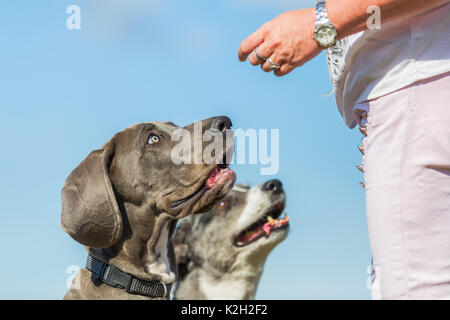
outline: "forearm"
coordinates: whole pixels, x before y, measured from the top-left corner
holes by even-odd
[[[251,65],[261,65],[262,70],[269,72],[275,70],[274,73],[279,76],[285,75],[318,55],[322,49],[314,37],[315,27],[315,12],[314,8],[286,12],[267,22],[242,42],[238,51],[239,61],[245,61],[248,56]],[[337,30],[339,39],[372,27],[372,23],[368,26],[367,22],[380,22],[383,29],[383,24],[400,19],[404,19],[443,5],[448,4],[450,0],[327,0],[326,5],[328,17]],[[379,8],[380,16],[369,20],[374,13],[367,10],[372,6],[376,6],[375,14]],[[331,45],[334,38],[330,38],[328,43],[322,46]],[[375,23],[374,27],[378,27]]]
[[[352,0],[328,0],[326,6],[329,18],[338,31],[339,39],[367,29],[367,20],[374,12],[367,13],[367,9],[371,6],[376,6],[380,8],[381,14],[381,24],[386,23],[398,19],[406,18],[426,10],[448,3],[448,0]]]

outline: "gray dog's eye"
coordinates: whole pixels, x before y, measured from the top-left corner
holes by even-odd
[[[150,134],[150,135],[148,139],[148,144],[154,144],[159,143],[160,139],[159,137],[153,134]]]

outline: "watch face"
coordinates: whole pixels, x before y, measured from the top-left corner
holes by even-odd
[[[323,47],[328,47],[336,42],[337,38],[337,32],[335,28],[333,26],[329,25],[322,25],[316,30],[315,37],[316,41]]]

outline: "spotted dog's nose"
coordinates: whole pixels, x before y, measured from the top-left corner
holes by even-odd
[[[218,116],[213,119],[210,126],[210,129],[216,129],[223,132],[224,131],[228,129],[231,129],[232,125],[231,119],[225,116]]]
[[[270,180],[263,184],[262,189],[265,191],[271,191],[276,193],[280,193],[283,192],[283,189],[281,181],[274,179],[275,180]]]

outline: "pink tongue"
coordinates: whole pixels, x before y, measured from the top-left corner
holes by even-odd
[[[220,170],[217,166],[210,175],[206,182],[206,186],[209,188],[212,188],[216,182],[220,175]]]
[[[262,228],[266,236],[266,237],[270,235],[272,227],[270,223],[268,222],[264,224]]]

